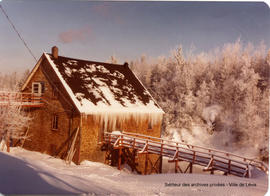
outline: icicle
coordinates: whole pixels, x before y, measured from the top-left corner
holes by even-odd
[[[145,122],[150,122],[151,124],[151,126],[153,126],[160,122],[162,119],[163,114],[161,113],[150,113],[130,112],[110,112],[112,113],[105,112],[101,112],[99,113],[93,114],[94,118],[95,121],[99,122],[100,126],[103,126],[104,131],[114,131],[117,129],[119,129],[119,127],[117,127],[117,121],[120,124],[127,122],[133,118],[137,125]]]

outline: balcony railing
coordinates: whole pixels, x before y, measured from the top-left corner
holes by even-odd
[[[24,107],[41,107],[44,105],[44,101],[42,97],[43,96],[38,96],[34,94],[30,93],[11,92],[5,91],[0,91],[0,104],[1,106],[6,105],[16,105]]]

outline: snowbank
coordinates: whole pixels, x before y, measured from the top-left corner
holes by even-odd
[[[268,188],[268,178],[265,176],[259,176],[254,179],[239,178],[237,177],[203,174],[167,174],[149,175],[145,176],[141,175],[136,175],[129,172],[120,171],[115,168],[99,163],[85,161],[80,165],[66,165],[63,160],[58,159],[37,152],[33,152],[18,148],[11,148],[11,153],[0,152],[0,192],[3,194],[61,194],[65,195],[72,194],[95,195],[238,195],[253,195],[264,195]],[[243,184],[243,188],[239,186]]]

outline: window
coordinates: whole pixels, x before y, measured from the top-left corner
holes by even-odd
[[[37,95],[41,95],[43,92],[44,94],[45,88],[44,82],[33,82],[32,85],[32,93]]]
[[[58,115],[54,115],[52,119],[52,129],[54,130],[58,130],[58,125],[59,119]]]
[[[37,94],[41,93],[41,90],[40,83],[38,83],[34,82],[33,84],[32,82],[32,93]]]

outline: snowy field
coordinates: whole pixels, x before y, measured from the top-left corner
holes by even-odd
[[[203,174],[166,174],[148,175],[146,176],[133,174],[126,169],[120,171],[115,168],[99,163],[87,161],[82,162],[82,164],[78,166],[74,164],[67,166],[63,160],[57,159],[41,153],[28,151],[20,148],[11,148],[11,153],[0,152],[0,193],[4,194],[50,194],[65,195],[69,194],[94,195],[179,195],[223,195],[248,196],[265,195],[268,189],[268,176],[259,173],[250,179],[231,176],[227,176]]]

